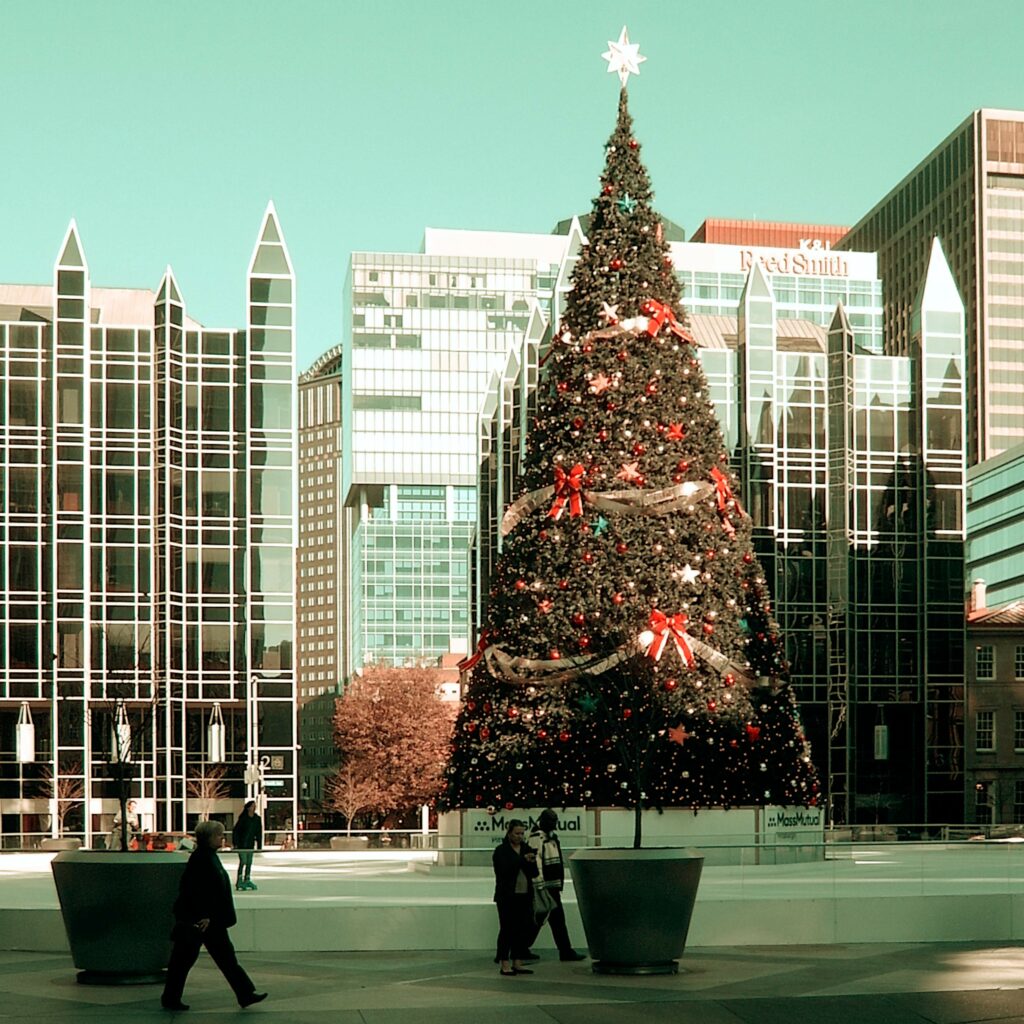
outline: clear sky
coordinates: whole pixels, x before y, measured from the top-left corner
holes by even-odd
[[[173,266],[190,314],[209,326],[237,326],[244,321],[244,276],[265,204],[274,199],[297,273],[300,368],[341,339],[342,282],[352,250],[418,251],[425,226],[548,232],[560,219],[589,209],[614,120],[619,83],[600,56],[625,23],[647,60],[629,86],[631,108],[661,213],[692,231],[708,216],[852,224],[977,106],[1024,108],[1023,0],[514,0],[244,0],[5,0],[0,9],[0,83],[4,141],[0,171],[0,282],[46,283],[69,219],[76,217],[95,285],[156,288],[166,263]]]

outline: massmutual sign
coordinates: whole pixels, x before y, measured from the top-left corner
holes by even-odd
[[[510,820],[517,819],[526,822],[528,834],[535,827],[543,808],[525,809],[516,808],[511,810],[503,809],[491,814],[484,810],[467,810],[463,812],[462,825],[462,839],[464,847],[479,848],[496,846],[504,839]],[[593,834],[594,812],[580,808],[557,809],[559,821],[558,832],[567,846],[587,846]]]

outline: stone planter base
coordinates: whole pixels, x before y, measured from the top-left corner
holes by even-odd
[[[59,852],[50,863],[74,965],[79,969],[78,982],[85,984],[142,984],[160,982],[170,954],[173,906],[187,861],[186,853],[121,852],[75,850]]]
[[[594,973],[635,975],[676,973],[685,945],[704,858],[694,851],[670,848],[632,849],[598,848],[577,850],[568,860]]]

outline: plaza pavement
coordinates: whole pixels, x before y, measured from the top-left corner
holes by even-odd
[[[1015,946],[978,943],[707,948],[686,951],[677,976],[636,978],[594,976],[587,963],[563,963],[544,955],[531,977],[500,977],[488,951],[247,954],[241,959],[259,988],[269,990],[269,1000],[242,1012],[205,953],[192,973],[184,996],[192,1010],[173,1014],[159,1009],[159,986],[103,987],[78,985],[67,954],[0,953],[0,1024],[129,1024],[152,1021],[273,1021],[285,1024],[720,1024],[967,1024],[971,1022],[1024,1022],[1024,951]]]
[[[495,919],[489,874],[484,868],[448,869],[432,865],[430,854],[397,851],[356,857],[268,852],[257,861],[258,892],[238,896],[240,924],[233,932],[243,964],[270,999],[243,1012],[204,953],[184,994],[190,1013],[175,1015],[159,1009],[159,987],[80,986],[63,938],[49,867],[50,854],[0,855],[0,1023],[30,1021],[46,1024],[262,1018],[288,1024],[703,1024],[916,1024],[1024,1021],[1024,845],[931,846],[894,845],[830,851],[828,859],[813,864],[706,867],[687,950],[677,976],[640,978],[595,976],[587,963],[559,963],[546,932],[534,947],[542,954],[533,976],[502,978],[492,962]],[[570,934],[585,949],[571,889],[566,897]],[[827,943],[816,938],[830,914],[833,921]]]

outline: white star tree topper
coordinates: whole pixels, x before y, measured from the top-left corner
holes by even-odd
[[[640,74],[639,65],[648,59],[639,54],[639,44],[630,44],[627,28],[623,26],[619,39],[615,41],[608,40],[609,50],[601,55],[608,63],[608,73],[618,73],[622,87],[626,86],[629,74]]]

